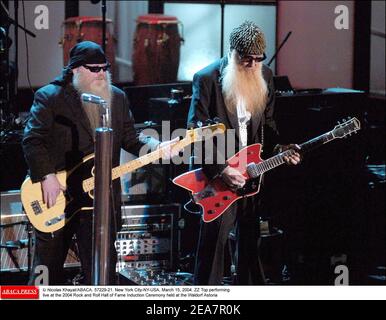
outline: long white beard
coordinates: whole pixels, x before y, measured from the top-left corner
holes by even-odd
[[[98,96],[105,100],[108,106],[111,106],[112,98],[111,75],[108,71],[106,74],[106,81],[96,81],[91,83],[91,84],[86,81],[82,73],[78,72],[77,74],[74,74],[72,83],[74,87],[80,95],[83,93],[90,93]],[[86,102],[82,102],[82,106],[88,117],[90,121],[91,127],[93,131],[102,124],[100,122],[101,117],[100,106],[95,104]]]
[[[253,115],[262,114],[266,106],[268,89],[267,91],[267,85],[262,74],[262,64],[260,63],[251,68],[246,68],[238,64],[237,59],[237,54],[235,50],[233,50],[230,57],[228,65],[224,69],[224,74],[222,78],[222,89],[226,106],[231,113],[235,114],[238,106],[244,108]]]

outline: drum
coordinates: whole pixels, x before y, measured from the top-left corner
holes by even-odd
[[[68,64],[70,49],[78,43],[84,41],[92,41],[102,46],[102,17],[81,16],[83,17],[72,17],[65,20],[63,24],[64,26],[64,35],[61,42],[63,49],[63,60],[64,66]],[[113,75],[115,59],[115,40],[112,35],[112,22],[110,19],[106,19],[106,54],[108,61],[112,64],[111,72]]]
[[[135,84],[140,85],[176,82],[180,58],[180,47],[182,40],[178,31],[179,22],[176,17],[157,14],[143,15],[138,17],[134,40],[133,64],[134,80]]]

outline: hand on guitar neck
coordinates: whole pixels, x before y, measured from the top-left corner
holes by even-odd
[[[56,204],[56,200],[61,191],[65,191],[66,188],[60,184],[59,180],[57,179],[56,174],[47,174],[41,182],[42,191],[43,195],[43,200],[45,204],[47,204],[48,209]]]
[[[220,175],[222,179],[228,187],[234,191],[244,186],[246,182],[246,178],[236,169],[232,167],[227,166]],[[279,153],[285,151],[292,149],[294,152],[287,156],[282,157],[287,165],[298,165],[301,161],[301,154],[295,151],[300,151],[300,147],[295,144],[290,144],[288,145],[279,146]]]
[[[297,144],[288,144],[290,145],[286,145],[280,146],[280,152],[286,151],[290,149],[294,151],[288,156],[284,156],[283,158],[286,164],[289,165],[296,165],[300,163],[301,161],[301,156],[299,152],[301,149]]]
[[[161,142],[158,146],[158,149],[163,149],[162,152],[162,157],[164,160],[168,160],[180,154],[178,153],[183,149],[182,147],[178,148],[175,148],[176,142],[177,144],[180,140],[180,138],[178,137],[172,140]]]

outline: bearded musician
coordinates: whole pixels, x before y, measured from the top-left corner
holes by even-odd
[[[204,122],[217,117],[229,129],[234,129],[236,150],[251,144],[263,142],[263,158],[290,148],[294,150],[291,156],[285,157],[285,163],[295,165],[301,162],[297,144],[284,146],[279,144],[279,137],[273,117],[275,100],[272,71],[264,65],[266,44],[263,32],[256,24],[246,21],[230,33],[230,50],[228,55],[216,61],[195,74],[193,80],[193,94],[188,119],[188,123]],[[224,271],[224,257],[227,241],[231,230],[236,226],[236,273],[235,284],[265,284],[258,260],[258,239],[260,235],[258,224],[258,197],[248,197],[235,202],[226,212],[214,221],[207,223],[201,221],[200,231],[195,264],[195,285],[218,285],[222,283]],[[220,176],[229,188],[236,189],[245,185],[245,178],[237,169],[226,166],[224,150],[215,144],[213,150],[204,152],[203,171],[209,179]],[[217,154],[211,164],[208,159],[213,160],[211,152]]]
[[[174,156],[176,152],[169,148],[174,142],[168,141],[161,143],[156,139],[136,133],[132,114],[129,108],[129,102],[124,92],[111,84],[110,65],[101,47],[94,42],[85,41],[77,44],[70,50],[70,61],[63,71],[62,75],[49,84],[38,90],[35,94],[30,116],[25,129],[22,145],[32,182],[40,182],[44,201],[49,208],[55,205],[57,197],[65,188],[59,182],[55,173],[64,169],[69,169],[80,163],[84,157],[94,152],[95,129],[100,126],[101,111],[98,105],[81,101],[81,94],[86,92],[103,98],[111,109],[111,121],[113,130],[112,167],[119,165],[121,147],[131,153],[138,155],[142,147],[153,149],[166,146],[165,158]],[[35,247],[30,284],[33,284],[37,276],[34,269],[40,265],[47,266],[49,273],[49,284],[59,285],[65,283],[63,266],[73,235],[76,234],[77,241],[84,278],[83,284],[91,284],[92,234],[92,214],[83,213],[76,215],[61,229],[52,233],[46,233],[35,230]],[[116,284],[115,267],[117,259],[114,246],[115,232],[120,225],[121,195],[119,179],[113,182],[113,191],[112,238],[110,242],[111,251],[109,284]]]

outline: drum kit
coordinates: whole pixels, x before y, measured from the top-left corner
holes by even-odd
[[[136,28],[134,37],[132,62],[134,75],[134,83],[137,85],[142,85],[164,83],[176,82],[180,58],[180,46],[184,39],[180,36],[179,29],[180,24],[182,29],[182,25],[176,17],[159,14],[140,15],[136,21]],[[69,59],[69,53],[71,48],[79,42],[89,40],[102,45],[103,21],[101,17],[80,16],[66,19],[63,23],[64,33],[59,43],[63,48],[63,64],[66,65]],[[112,66],[112,73],[114,73],[115,63],[115,48],[117,41],[113,34],[112,25],[112,20],[106,18],[106,40],[105,45],[107,57]]]
[[[158,14],[143,15],[138,17],[136,31],[134,41],[133,67],[134,75],[134,82],[139,85],[176,82],[180,56],[180,47],[183,40],[179,33],[178,26],[182,24],[173,16],[169,16]]]

